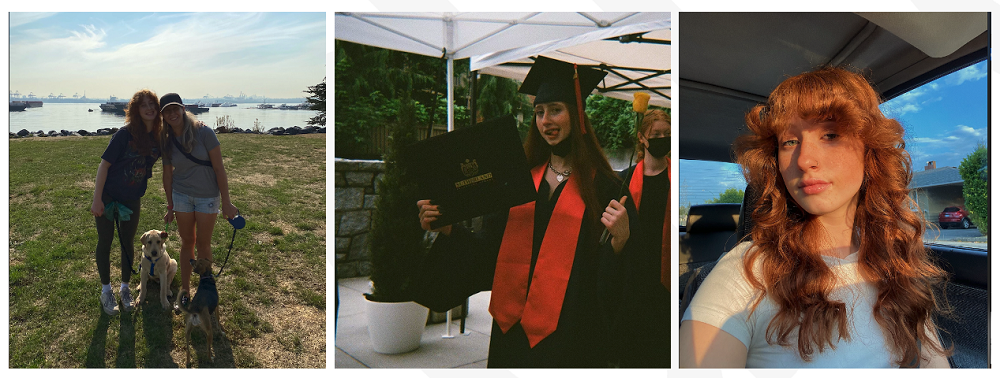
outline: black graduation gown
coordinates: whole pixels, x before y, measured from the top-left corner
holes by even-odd
[[[556,330],[532,348],[520,323],[513,325],[505,335],[494,320],[491,335],[488,368],[519,367],[607,367],[612,365],[614,351],[609,347],[614,339],[612,334],[621,304],[623,256],[629,253],[631,242],[617,255],[609,244],[599,245],[599,238],[605,227],[598,222],[596,227],[587,227],[588,221],[596,222],[601,215],[585,211],[570,276]],[[430,249],[412,285],[415,301],[437,311],[444,311],[464,303],[467,297],[484,290],[492,290],[493,278],[500,246],[508,217],[508,211],[484,216],[482,232],[474,234],[456,224],[450,236],[440,235]],[[549,200],[549,185],[542,179],[535,208],[531,269],[533,273],[544,231],[556,202],[562,192],[566,182],[559,185]],[[620,184],[609,178],[600,177],[595,180],[598,196],[602,203],[608,203],[619,192]],[[631,220],[638,216],[630,198],[625,204]],[[636,232],[633,225],[630,229],[630,239]]]
[[[637,225],[640,233],[630,242],[635,242],[629,255],[624,256],[623,311],[619,313],[620,318],[616,323],[619,327],[614,333],[618,338],[616,344],[620,353],[620,367],[655,368],[670,368],[670,302],[669,291],[661,284],[662,232],[669,191],[668,171],[664,170],[660,175],[644,177]],[[630,181],[634,166],[619,173],[623,180]]]

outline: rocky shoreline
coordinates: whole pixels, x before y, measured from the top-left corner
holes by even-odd
[[[294,126],[290,128],[277,127],[264,131],[260,132],[249,129],[217,127],[215,130],[217,134],[235,133],[252,134],[283,135],[316,134],[326,134],[326,127],[308,126],[304,128],[298,126]],[[10,131],[9,136],[10,139],[20,138],[43,137],[76,136],[102,136],[111,135],[117,132],[119,128],[103,128],[93,132],[89,132],[85,130],[72,131],[64,130],[57,131],[53,130],[46,133],[42,130],[31,132],[23,129],[16,133]]]

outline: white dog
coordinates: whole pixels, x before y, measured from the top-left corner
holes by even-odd
[[[165,240],[169,235],[165,232],[158,230],[150,230],[142,235],[141,239],[143,255],[141,263],[141,277],[138,296],[136,305],[141,305],[145,300],[148,289],[148,280],[159,282],[160,292],[160,301],[164,310],[170,311],[173,307],[168,299],[172,294],[170,286],[177,271],[177,262],[169,256],[165,248]]]

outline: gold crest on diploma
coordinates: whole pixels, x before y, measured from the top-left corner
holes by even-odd
[[[466,177],[471,177],[478,174],[478,165],[476,159],[469,160],[471,159],[466,159],[464,163],[460,163],[461,170]]]
[[[493,179],[493,172],[488,172],[478,176],[479,170],[478,162],[474,159],[466,159],[464,163],[460,163],[461,170],[467,179],[455,183],[456,189],[461,189],[469,187],[471,185],[487,182],[491,182]]]

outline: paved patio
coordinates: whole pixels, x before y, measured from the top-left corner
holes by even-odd
[[[470,309],[466,325],[466,335],[459,335],[460,320],[452,321],[451,333],[456,336],[451,339],[441,338],[446,332],[446,324],[442,323],[429,325],[425,328],[420,347],[415,351],[394,355],[385,355],[377,353],[373,350],[368,332],[363,293],[369,292],[369,279],[364,277],[337,280],[340,297],[339,315],[335,337],[335,368],[485,368],[487,364],[488,347],[492,323],[492,318],[488,311],[491,292],[482,292],[470,297]]]

